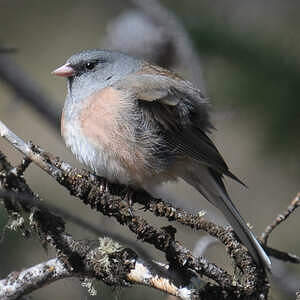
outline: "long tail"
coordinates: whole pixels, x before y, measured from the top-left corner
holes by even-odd
[[[215,178],[209,169],[204,166],[195,165],[185,170],[185,175],[181,177],[189,184],[193,186],[209,201],[215,206],[220,209],[230,224],[241,241],[247,248],[253,258],[258,265],[263,265],[267,270],[271,270],[271,263],[269,258],[243,219],[229,197],[227,193],[220,177]]]

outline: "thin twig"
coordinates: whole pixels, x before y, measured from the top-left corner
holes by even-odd
[[[288,219],[288,218],[300,205],[300,193],[298,193],[294,199],[293,199],[285,212],[281,214],[279,214],[271,224],[267,226],[263,233],[262,233],[260,238],[263,243],[263,244],[267,245],[268,239],[273,230],[277,227],[283,222]]]

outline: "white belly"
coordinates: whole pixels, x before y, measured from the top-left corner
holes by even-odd
[[[96,174],[102,176],[106,178],[112,182],[118,182],[124,184],[129,184],[131,181],[128,173],[125,168],[121,165],[120,161],[112,156],[111,154],[104,150],[103,146],[98,143],[96,148],[87,138],[82,135],[81,129],[77,127],[76,120],[72,122],[66,122],[64,125],[64,131],[63,136],[66,144],[71,150],[77,159]]]

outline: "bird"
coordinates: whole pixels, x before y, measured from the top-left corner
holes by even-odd
[[[151,192],[156,187],[166,182],[182,179],[197,190],[200,194],[221,211],[242,243],[248,250],[257,265],[268,270],[272,269],[270,259],[247,225],[230,198],[223,180],[225,176],[243,184],[231,171],[209,136],[214,128],[210,118],[211,105],[207,97],[189,81],[184,79],[174,72],[139,58],[133,57],[121,52],[97,49],[92,49],[79,52],[71,56],[63,65],[51,72],[55,75],[67,78],[67,94],[61,118],[61,133],[65,142],[77,159],[96,174],[104,177],[111,181]]]

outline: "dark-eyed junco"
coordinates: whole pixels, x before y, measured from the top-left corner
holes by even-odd
[[[256,263],[270,270],[271,264],[269,258],[252,233],[230,199],[222,180],[224,174],[239,182],[238,178],[230,172],[225,162],[213,143],[207,135],[212,128],[209,116],[209,103],[202,93],[189,82],[170,71],[144,61],[118,52],[98,50],[87,50],[71,56],[64,65],[54,71],[53,74],[68,78],[68,92],[62,115],[61,130],[66,143],[78,159],[97,174],[105,177],[111,181],[145,189],[149,191],[154,187],[163,183],[181,178],[194,187],[209,201],[222,211],[242,242],[248,249]]]

